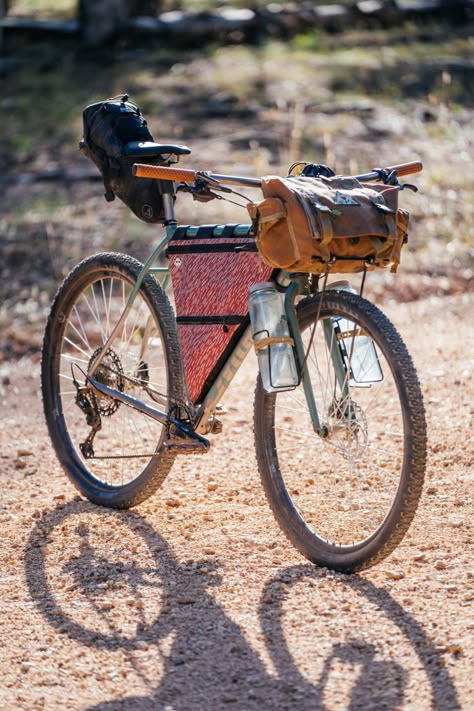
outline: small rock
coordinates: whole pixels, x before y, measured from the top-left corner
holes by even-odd
[[[435,569],[440,570],[444,570],[447,568],[447,564],[444,561],[437,559],[434,564]]]
[[[426,489],[426,493],[430,495],[434,495],[438,493],[438,488],[435,486],[431,486]]]
[[[171,507],[178,507],[181,505],[181,501],[179,499],[175,498],[168,498],[165,502],[166,506]]]
[[[385,570],[385,574],[388,579],[395,580],[399,580],[405,577],[405,573],[402,570],[398,569],[395,569],[391,570]]]
[[[366,649],[368,645],[368,643],[363,639],[355,639],[350,642],[350,646],[353,648],[358,649]]]
[[[175,599],[178,604],[184,605],[188,605],[196,603],[196,599],[192,597],[188,596],[182,596]]]
[[[464,650],[461,644],[457,643],[448,643],[445,647],[445,651],[455,655],[463,654]]]
[[[213,491],[217,490],[218,486],[218,484],[214,481],[209,481],[207,485],[207,490],[209,491]]]
[[[111,602],[105,602],[100,605],[100,610],[103,611],[109,611],[113,609],[114,608],[114,604]]]
[[[464,520],[456,518],[451,518],[453,519],[449,519],[449,525],[454,528],[458,528],[462,526]]]

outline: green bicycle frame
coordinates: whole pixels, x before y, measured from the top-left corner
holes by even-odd
[[[236,346],[230,355],[201,404],[196,409],[194,416],[194,430],[199,440],[206,431],[208,420],[254,344],[250,325],[248,325]],[[296,297],[303,294],[305,278],[298,276],[291,280],[285,294],[285,309],[291,334],[294,339],[297,363],[314,430],[321,436],[325,436],[326,430],[320,423],[306,359],[306,355],[298,324],[295,303]],[[98,387],[94,374],[127,316],[142,284],[148,274],[152,274],[165,290],[170,280],[169,267],[153,266],[172,238],[178,226],[174,219],[167,219],[166,234],[153,251],[145,263],[131,292],[125,308],[103,347],[102,352],[95,360],[87,376],[89,383],[94,387]],[[145,407],[140,401],[129,397],[127,403],[160,422],[166,422],[167,414],[155,408]],[[345,378],[344,366],[337,347],[330,347],[338,378],[342,383]],[[125,400],[125,395],[102,384],[99,390],[119,400]],[[248,233],[248,225],[240,225],[235,228],[235,235]],[[169,203],[168,214],[174,216],[174,207],[171,200],[164,200]],[[216,238],[223,231],[224,226],[218,226],[214,229]],[[327,328],[332,326],[325,321],[323,325],[326,336],[328,338]],[[187,230],[189,235],[199,228],[190,226]]]

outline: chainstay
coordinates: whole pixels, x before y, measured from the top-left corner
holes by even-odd
[[[92,460],[98,460],[121,459],[148,458],[152,457],[161,456],[164,452],[155,452],[151,453],[130,454],[118,455],[96,455],[89,457],[87,457],[87,461]]]
[[[145,385],[139,380],[131,376],[124,373],[119,373],[103,362],[102,367],[115,375],[120,375],[125,380],[134,385],[142,388],[149,393],[151,397],[156,396],[186,410],[187,411],[188,407],[185,403],[161,392]],[[121,403],[125,405],[127,403]],[[85,374],[83,370],[83,374]]]

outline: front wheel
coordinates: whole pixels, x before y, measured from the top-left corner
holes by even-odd
[[[173,463],[173,456],[162,447],[166,434],[164,425],[120,401],[85,388],[86,376],[112,332],[116,328],[115,336],[93,377],[102,384],[138,399],[150,407],[166,413],[183,403],[185,391],[176,323],[166,294],[151,276],[145,278],[120,327],[116,327],[143,266],[131,257],[117,254],[99,254],[82,261],[66,278],[56,294],[46,328],[42,357],[42,390],[45,415],[52,442],[62,466],[76,487],[93,502],[110,507],[126,508],[144,501],[162,483]]]
[[[257,381],[254,421],[256,452],[264,490],[277,521],[292,543],[312,562],[344,572],[352,572],[371,566],[383,559],[400,543],[414,516],[422,489],[426,458],[426,426],[421,389],[411,358],[398,332],[380,310],[364,299],[349,293],[328,290],[299,302],[297,312],[322,433],[315,433],[302,386],[293,391],[266,393],[259,377]]]

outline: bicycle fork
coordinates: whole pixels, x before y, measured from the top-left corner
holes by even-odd
[[[285,295],[285,310],[291,335],[294,341],[299,372],[314,431],[322,438],[328,437],[329,433],[328,427],[321,423],[317,409],[307,361],[309,353],[305,351],[298,322],[295,304],[296,297],[305,293],[306,277],[298,277],[290,283]],[[322,323],[323,333],[328,347],[336,378],[341,390],[341,400],[345,401],[349,396],[349,390],[346,369],[339,349],[334,337],[334,329],[330,319],[324,319]],[[324,290],[323,289],[319,308],[320,312]],[[319,313],[314,327],[315,329],[319,321]],[[313,333],[311,340],[315,337]]]

